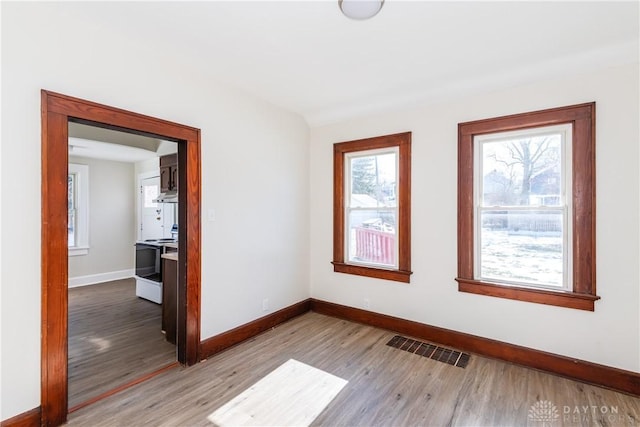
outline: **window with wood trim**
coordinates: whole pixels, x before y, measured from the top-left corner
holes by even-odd
[[[86,165],[70,163],[68,165],[67,197],[68,217],[68,256],[88,255],[89,251],[89,167]]]
[[[458,124],[458,278],[459,291],[592,311],[596,300],[595,265],[595,103],[590,103]]]
[[[334,271],[408,283],[411,274],[410,259],[410,221],[411,132],[403,133],[334,144],[334,257],[333,261]]]

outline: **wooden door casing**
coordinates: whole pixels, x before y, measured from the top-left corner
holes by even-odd
[[[67,202],[68,129],[69,121],[170,140],[178,143],[179,202],[179,243],[181,248],[178,263],[178,320],[177,331],[178,361],[187,366],[197,363],[199,359],[200,329],[200,267],[201,263],[200,206],[200,182],[201,176],[200,145],[200,130],[195,128],[48,91],[41,90],[42,143],[41,290],[42,294],[41,309],[41,425],[46,426],[56,426],[65,423],[68,409],[67,356],[68,297]]]

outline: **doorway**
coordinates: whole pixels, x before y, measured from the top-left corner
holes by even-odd
[[[69,183],[68,208],[69,212],[68,305],[68,414],[72,413],[135,383],[141,378],[156,375],[169,366],[177,367],[175,339],[166,335],[167,325],[171,320],[163,321],[165,312],[175,313],[175,298],[164,302],[160,255],[169,250],[161,245],[139,247],[137,242],[170,237],[175,223],[177,237],[177,203],[158,203],[160,164],[163,155],[177,159],[178,144],[173,142],[71,122],[69,126]],[[173,243],[171,250],[179,251],[177,244]],[[152,251],[138,250],[151,247]]]
[[[178,233],[180,246],[186,249],[179,252],[178,271],[177,355],[179,363],[189,366],[199,361],[200,322],[200,130],[194,128],[83,100],[43,90],[41,94],[42,124],[42,276],[41,401],[41,425],[60,425],[66,421],[68,406],[67,350],[68,331],[68,268],[67,251],[68,235],[67,224],[68,220],[67,203],[68,123],[73,122],[159,138],[178,143],[179,203],[179,217],[184,220],[180,221]]]

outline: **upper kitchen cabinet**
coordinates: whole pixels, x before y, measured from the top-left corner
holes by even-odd
[[[161,192],[164,193],[172,191],[177,191],[178,187],[178,172],[177,174],[178,164],[177,153],[160,157],[160,180]]]

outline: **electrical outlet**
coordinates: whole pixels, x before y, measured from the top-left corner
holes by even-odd
[[[209,209],[208,212],[208,220],[211,221],[215,221],[215,210],[213,209]]]
[[[269,309],[269,300],[265,298],[264,300],[263,298],[262,307],[263,311],[268,311]]]
[[[366,309],[370,309],[370,299],[368,298],[364,298],[364,308]]]

